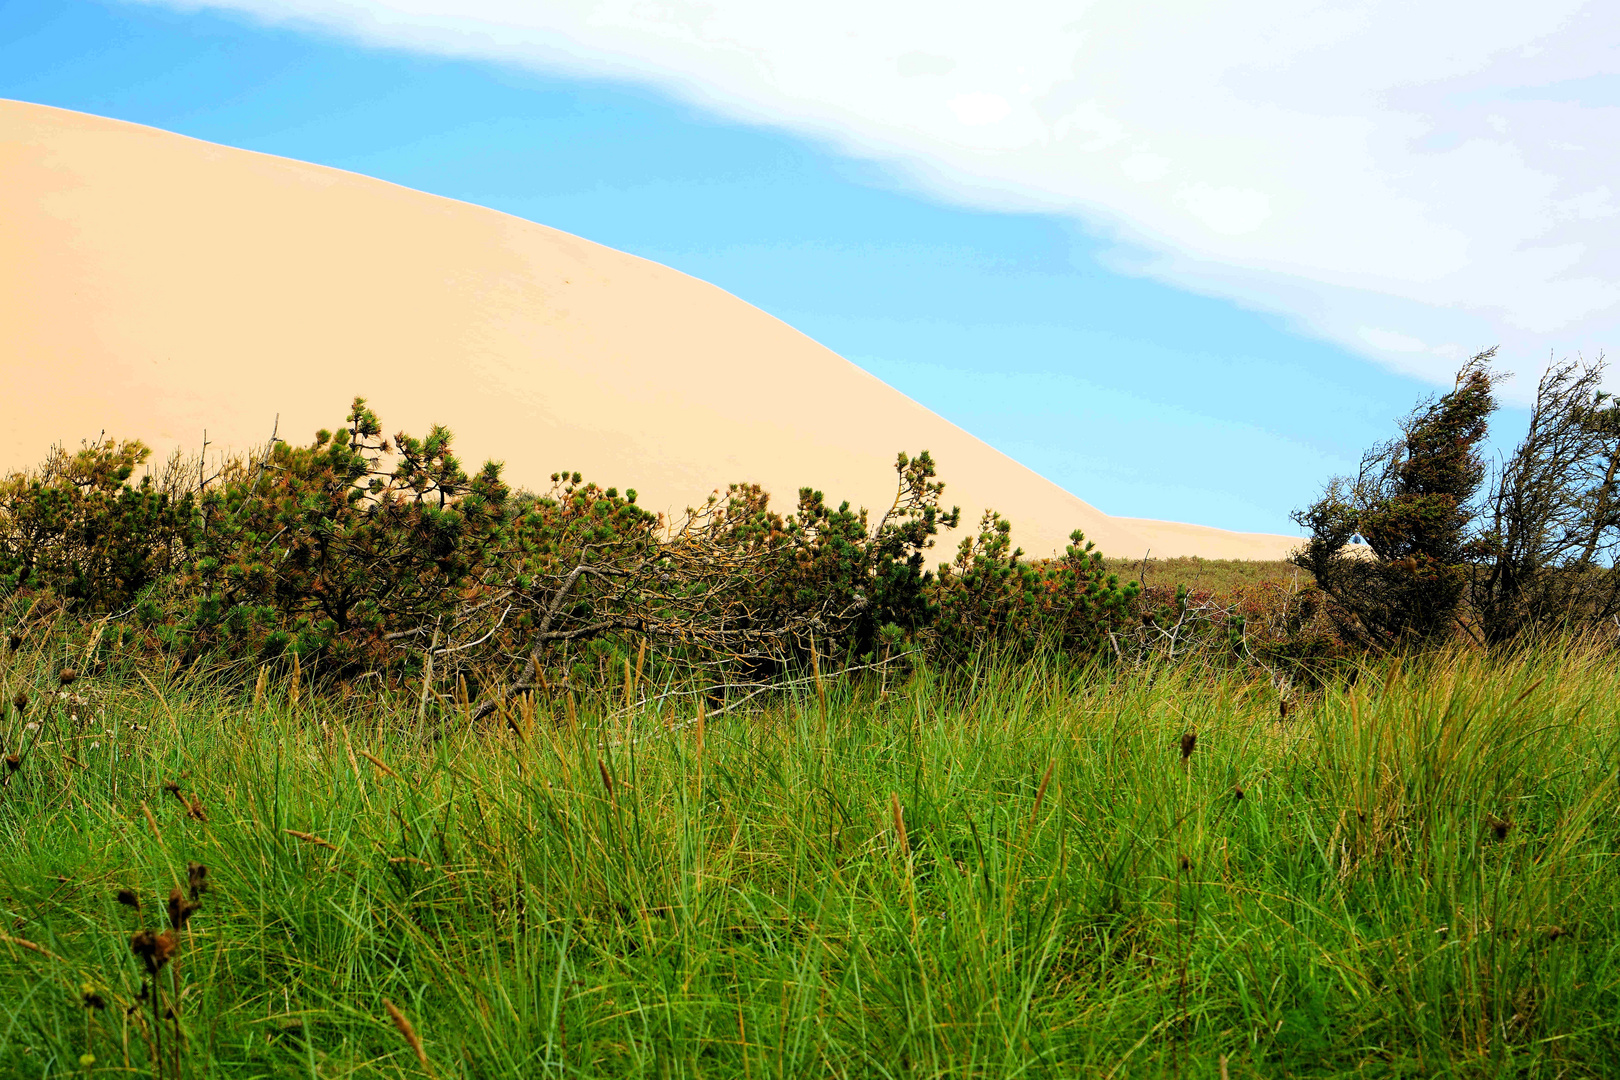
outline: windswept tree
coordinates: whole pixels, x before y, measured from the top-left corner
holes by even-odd
[[[1450,634],[1470,580],[1471,526],[1478,509],[1473,501],[1487,470],[1479,450],[1496,404],[1493,388],[1499,376],[1487,367],[1495,348],[1474,356],[1459,370],[1453,391],[1421,405],[1403,421],[1401,436],[1366,451],[1356,478],[1334,477],[1318,500],[1293,516],[1311,535],[1293,561],[1311,573],[1333,602],[1330,610],[1338,631],[1349,641],[1377,650],[1434,640]],[[1366,542],[1371,558],[1349,543],[1358,533]]]
[[[1526,436],[1494,478],[1486,525],[1479,542],[1480,563],[1472,584],[1472,602],[1482,634],[1490,642],[1508,641],[1527,633],[1564,629],[1609,619],[1620,612],[1620,576],[1613,567],[1620,540],[1620,406],[1600,388],[1605,365],[1601,357],[1593,363],[1568,362],[1551,367],[1541,379]]]

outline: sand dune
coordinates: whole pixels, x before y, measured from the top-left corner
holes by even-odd
[[[144,439],[162,455],[175,446],[247,447],[264,441],[275,422],[289,440],[338,425],[353,394],[368,396],[390,431],[448,424],[465,460],[501,459],[513,484],[540,487],[557,468],[577,469],[605,484],[635,487],[648,508],[676,511],[732,480],[758,481],[788,508],[801,484],[882,511],[892,498],[895,451],[930,449],[968,522],[991,505],[1015,522],[1015,538],[1031,554],[1050,554],[1076,526],[1109,554],[1274,559],[1297,540],[1110,517],[969,435],[775,318],[700,280],[542,225],[342,171],[215,145],[137,125],[31,104],[0,103],[0,470],[31,465],[53,441],[71,445],[99,433]]]

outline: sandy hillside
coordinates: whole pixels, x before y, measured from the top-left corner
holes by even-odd
[[[1109,555],[1274,558],[1295,540],[1109,517],[922,407],[782,322],[707,283],[657,264],[515,217],[325,167],[219,146],[145,127],[27,103],[0,103],[0,470],[29,466],[55,441],[71,445],[98,434],[142,438],[164,455],[174,446],[246,447],[263,442],[278,417],[282,437],[299,440],[340,423],[352,395],[366,394],[390,431],[444,423],[456,431],[463,460],[501,459],[513,484],[540,487],[557,468],[577,469],[602,483],[636,488],[649,509],[678,510],[731,480],[759,481],[788,509],[800,485],[882,511],[893,497],[895,451],[929,449],[970,522],[989,504],[1014,521],[1016,540],[1031,554],[1051,553],[1077,525]]]

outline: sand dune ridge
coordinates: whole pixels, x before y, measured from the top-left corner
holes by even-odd
[[[0,101],[0,326],[0,469],[27,467],[53,443],[71,445],[98,432],[144,439],[162,456],[175,446],[249,447],[265,440],[278,416],[280,435],[295,440],[337,423],[354,394],[367,395],[389,430],[450,426],[463,460],[499,459],[513,484],[535,487],[564,465],[606,484],[636,488],[647,508],[675,512],[731,481],[760,482],[786,510],[802,484],[881,512],[893,498],[895,452],[930,450],[967,527],[990,505],[1014,522],[1016,541],[1033,555],[1056,552],[1076,526],[1108,554],[1275,559],[1297,539],[1110,517],[941,418],[769,314],[676,270],[510,215],[329,168],[226,147],[128,123],[22,102]]]

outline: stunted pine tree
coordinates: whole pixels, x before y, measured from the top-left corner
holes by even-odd
[[[87,443],[74,453],[56,446],[39,470],[0,477],[0,597],[21,590],[44,590],[79,614],[105,614],[128,606],[143,590],[180,566],[195,519],[195,500],[172,482],[178,457],[161,474],[132,479],[132,474],[151,457],[149,448],[137,441],[102,440]]]
[[[1350,642],[1379,649],[1434,640],[1450,633],[1469,582],[1474,498],[1487,470],[1479,452],[1496,404],[1492,388],[1499,377],[1488,368],[1494,348],[1476,355],[1460,369],[1453,391],[1420,405],[1403,423],[1401,436],[1366,451],[1356,478],[1334,477],[1316,502],[1293,515],[1296,522],[1310,530],[1310,539],[1292,561],[1311,572],[1332,601],[1331,613],[1338,630]],[[1349,545],[1358,533],[1366,542],[1373,558]]]

